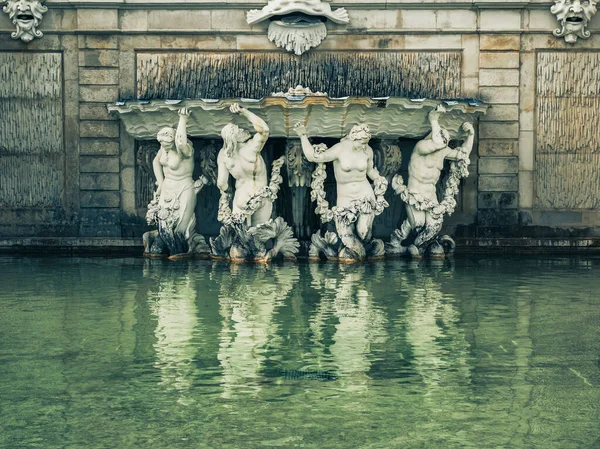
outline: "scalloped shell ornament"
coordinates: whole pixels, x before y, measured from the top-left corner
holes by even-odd
[[[277,46],[299,55],[319,45],[327,35],[325,21],[330,20],[335,23],[344,24],[349,22],[348,12],[343,8],[332,10],[329,3],[319,0],[270,0],[266,6],[260,10],[252,10],[247,13],[247,22],[251,25],[267,20],[271,20],[268,31],[268,39]]]

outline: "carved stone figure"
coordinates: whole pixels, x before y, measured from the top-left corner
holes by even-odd
[[[556,17],[561,27],[554,30],[553,34],[557,37],[564,37],[567,43],[575,43],[578,38],[586,39],[591,36],[591,32],[586,29],[592,17],[597,11],[597,0],[555,0],[555,4],[551,7],[551,11]]]
[[[269,126],[260,118],[248,110],[235,103],[230,106],[231,113],[242,115],[251,122],[257,133],[253,136],[247,131],[232,123],[225,126],[221,133],[224,144],[217,157],[218,169],[217,185],[221,193],[218,218],[224,225],[221,230],[220,236],[210,241],[213,255],[217,257],[228,257],[233,260],[245,260],[250,257],[258,261],[267,262],[280,253],[287,258],[295,258],[299,245],[288,225],[279,216],[276,220],[271,219],[273,205],[283,179],[280,172],[286,157],[274,161],[270,183],[267,182],[267,168],[261,152],[269,136]],[[229,186],[229,175],[235,179],[235,194],[230,208],[231,196]]]
[[[196,219],[195,215],[196,195],[208,183],[208,179],[203,176],[195,182],[192,178],[194,167],[194,151],[192,143],[187,137],[186,124],[190,113],[187,108],[181,108],[179,112],[179,122],[176,130],[169,127],[160,130],[157,137],[161,147],[153,161],[153,166],[157,189],[154,194],[154,198],[148,206],[147,219],[148,224],[158,224],[158,230],[144,234],[145,255],[156,256],[169,254],[172,258],[190,256],[195,254],[209,256],[210,250],[203,237],[196,232]]]
[[[271,20],[268,31],[268,39],[279,47],[299,55],[320,44],[327,35],[325,21],[330,20],[336,23],[344,24],[349,22],[349,15],[343,7],[332,11],[330,4],[320,0],[269,0],[268,4],[261,10],[252,10],[247,13],[247,23],[251,25],[267,20]]]
[[[48,8],[43,5],[44,0],[3,0],[7,4],[3,7],[3,11],[9,15],[9,18],[16,27],[16,31],[10,34],[13,39],[20,39],[27,44],[35,38],[39,38],[43,37],[43,33],[37,29],[43,17],[43,14],[47,12]]]
[[[454,252],[455,244],[449,236],[437,237],[442,228],[444,215],[453,213],[456,206],[455,196],[458,192],[461,178],[468,176],[469,157],[474,141],[474,128],[469,122],[463,123],[462,128],[468,135],[462,147],[451,149],[448,145],[450,138],[448,131],[442,128],[439,123],[440,115],[446,111],[442,105],[428,114],[432,130],[431,134],[416,144],[410,159],[408,186],[404,185],[402,177],[397,174],[392,181],[392,187],[406,204],[407,218],[399,229],[395,231],[387,248],[387,254],[401,255],[407,252],[414,257],[421,257],[428,251],[433,256],[444,256],[443,244],[449,244],[450,252]],[[443,199],[439,203],[437,195],[437,184],[446,159],[451,161],[449,174],[443,183]],[[415,236],[414,242],[408,248],[402,245],[412,232]]]
[[[371,134],[368,126],[361,124],[354,126],[347,137],[329,149],[323,144],[314,146],[309,142],[306,130],[303,124],[297,123],[294,129],[300,137],[304,154],[309,161],[318,163],[313,178],[311,197],[317,204],[316,212],[324,223],[334,220],[337,234],[329,232],[324,238],[318,233],[312,236],[312,244],[309,256],[315,259],[321,251],[329,258],[337,257],[340,261],[351,262],[363,260],[367,257],[379,257],[384,255],[384,246],[381,240],[372,239],[372,227],[375,216],[381,214],[388,205],[384,198],[388,183],[386,179],[380,175],[373,162],[373,151],[368,144]],[[337,205],[330,209],[325,197],[324,182],[326,176],[325,163],[332,161],[337,185]],[[337,251],[333,247],[338,244],[338,239],[342,241]],[[369,183],[369,178],[373,181],[374,187]]]

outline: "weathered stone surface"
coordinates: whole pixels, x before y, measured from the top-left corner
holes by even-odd
[[[211,29],[211,12],[204,10],[167,10],[162,9],[158,10],[151,10],[148,14],[148,30],[187,30],[194,31]]]
[[[487,102],[494,104],[518,104],[519,100],[519,88],[515,86],[516,87],[480,87],[480,94],[482,99]]]
[[[484,175],[479,175],[479,188],[480,192],[518,192],[518,178],[516,175],[512,176]]]
[[[497,122],[501,121],[516,122],[520,119],[519,110],[519,106],[510,104],[511,105],[495,104],[489,109],[487,114],[481,117],[481,122],[486,122],[490,121]]]
[[[481,69],[479,82],[481,86],[519,86],[519,70],[515,69]]]
[[[82,191],[80,197],[80,204],[82,208],[115,208],[120,206],[120,195],[118,191]]]
[[[119,84],[119,69],[103,69],[101,68],[97,69],[81,68],[79,71],[79,80],[82,85],[88,84],[93,85],[115,85]]]
[[[110,225],[118,225],[120,222],[120,210],[115,208],[86,208],[81,211],[81,224],[90,226],[97,225],[103,226]]]
[[[118,67],[119,55],[119,50],[83,50],[79,52],[79,65],[87,67]]]
[[[117,121],[118,117],[110,114],[107,109],[105,104],[101,103],[81,103],[79,106],[79,118],[82,120],[96,120]]]
[[[119,137],[119,123],[112,121],[80,121],[80,137],[88,138],[92,137],[107,138],[115,138]]]
[[[510,174],[517,173],[519,169],[519,162],[517,157],[481,157],[479,160],[479,174]]]
[[[543,211],[540,216],[540,225],[550,226],[554,227],[558,227],[568,225],[582,225],[582,213],[575,211]]]
[[[116,35],[79,35],[78,38],[78,47],[81,49],[119,49],[119,37]]]
[[[520,35],[492,34],[486,35],[484,34],[480,36],[480,47],[482,51],[507,51],[512,50],[516,51],[520,50]]]
[[[118,30],[118,9],[95,9],[81,8],[77,10],[77,22],[79,30]]]
[[[514,226],[519,224],[519,216],[517,210],[509,209],[483,209],[478,211],[477,220],[477,225],[481,227],[495,227]]]
[[[496,123],[484,122],[479,125],[480,136],[482,139],[489,138],[494,139],[507,138],[505,139],[512,138],[518,139],[519,135],[519,130],[517,121],[512,123],[508,122]]]
[[[118,86],[95,86],[80,86],[79,92],[80,96],[80,101],[85,102],[112,103],[118,100]]]
[[[502,139],[480,139],[478,147],[480,157],[481,156],[514,156],[518,154],[518,143],[516,140]]]
[[[518,195],[514,192],[483,192],[478,194],[478,209],[516,209],[518,206]]]
[[[83,173],[119,173],[119,157],[110,157],[80,156],[80,171]]]
[[[119,141],[100,139],[95,138],[93,139],[80,139],[80,155],[115,155],[119,154]]]
[[[83,173],[80,176],[80,190],[119,190],[119,173]]]
[[[503,31],[508,30],[521,31],[521,10],[495,9],[491,9],[489,10],[480,10],[480,23],[479,25],[481,30],[490,31]]]
[[[519,68],[519,52],[483,52],[483,50],[480,54],[480,68],[498,68],[500,69],[505,68]]]

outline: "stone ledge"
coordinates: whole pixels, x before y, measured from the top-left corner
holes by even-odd
[[[600,238],[457,238],[457,254],[481,253],[532,254],[542,253],[546,254],[559,253],[596,253],[600,254]]]
[[[141,238],[109,238],[101,237],[79,238],[65,237],[61,238],[33,237],[28,238],[0,238],[0,253],[48,253],[49,251],[53,254],[60,253],[90,253],[106,255],[111,253],[124,254],[132,254],[141,255],[143,251],[143,247]]]

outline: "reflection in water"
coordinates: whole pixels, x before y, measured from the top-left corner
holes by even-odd
[[[329,351],[336,369],[347,390],[367,390],[370,380],[368,374],[371,364],[369,357],[371,350],[371,344],[385,342],[388,338],[385,327],[386,319],[382,311],[374,307],[373,296],[368,281],[378,282],[382,276],[383,265],[350,265],[310,264],[311,286],[319,293],[321,298],[310,324],[313,335],[313,347],[321,352],[316,358],[319,364],[325,359],[324,352]],[[325,342],[325,330],[331,317],[337,318],[332,338],[333,342],[328,348]],[[376,271],[367,273],[367,267]]]
[[[218,357],[223,370],[221,380],[223,389],[222,398],[231,398],[237,393],[258,393],[261,389],[261,378],[260,373],[266,358],[267,349],[277,352],[282,349],[282,340],[277,334],[279,325],[273,320],[274,313],[283,303],[299,279],[298,266],[288,264],[270,267],[266,266],[239,265],[231,264],[230,273],[213,270],[213,279],[220,285],[219,305],[223,323],[220,333],[220,345]],[[218,274],[220,279],[214,279]]]
[[[428,388],[426,394],[430,396],[441,387],[463,386],[470,384],[469,345],[460,326],[460,314],[455,307],[457,299],[454,294],[443,294],[441,278],[452,276],[453,266],[451,261],[430,261],[427,269],[421,264],[414,263],[408,273],[405,281],[408,285],[409,297],[406,303],[406,339],[412,345],[415,368]]]
[[[196,302],[197,292],[190,273],[194,268],[190,262],[169,263],[159,260],[152,260],[146,259],[144,267],[144,276],[154,278],[157,282],[154,293],[150,295],[150,312],[156,318],[157,324],[155,331],[156,341],[155,345],[156,357],[155,366],[160,370],[162,383],[175,388],[180,392],[179,402],[186,405],[189,401],[185,396],[187,391],[192,387],[195,375],[194,360],[197,355],[197,349],[193,343],[194,336],[203,329],[199,326],[198,313]]]

